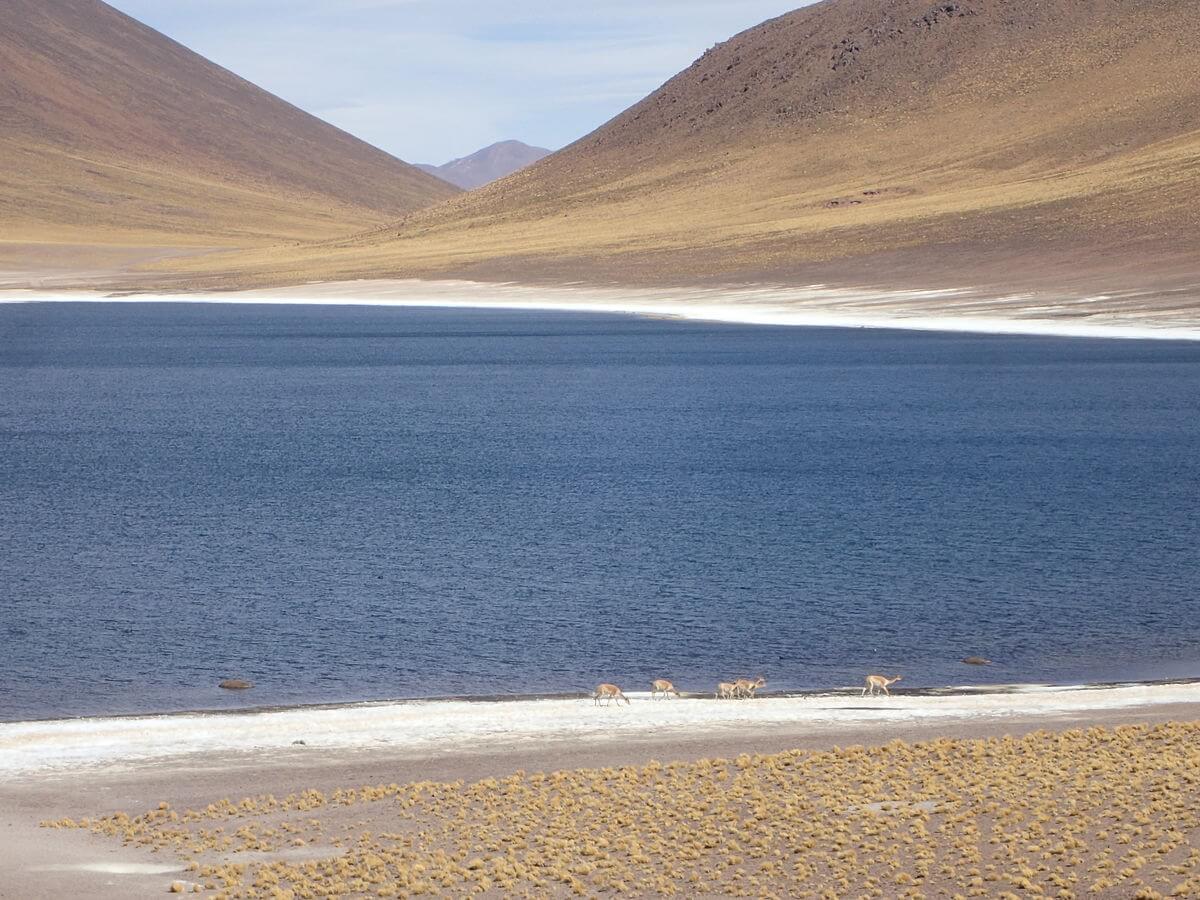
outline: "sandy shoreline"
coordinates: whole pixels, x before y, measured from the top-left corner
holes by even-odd
[[[343,305],[567,311],[623,314],[756,325],[861,328],[1128,339],[1200,340],[1200,317],[1192,311],[1163,312],[1141,310],[1137,292],[1092,295],[1000,295],[971,289],[895,290],[823,286],[792,287],[761,285],[719,288],[626,288],[578,285],[534,286],[506,283],[407,280],[328,283],[236,292],[111,294],[101,291],[0,290],[0,302],[162,302]]]
[[[400,753],[437,755],[468,746],[483,750],[523,750],[562,740],[606,742],[660,738],[688,740],[699,734],[714,739],[746,731],[835,732],[842,729],[887,732],[920,725],[949,728],[975,722],[1002,722],[1030,717],[1085,716],[1123,709],[1200,703],[1200,681],[1099,686],[1058,686],[1018,685],[895,694],[891,697],[861,697],[855,690],[728,701],[701,698],[655,702],[642,693],[630,692],[631,706],[598,708],[586,697],[478,702],[454,700],[348,704],[343,706],[301,707],[237,713],[205,713],[68,719],[0,724],[0,774],[19,777],[68,770],[135,769],[200,754],[225,755],[287,752],[300,745],[310,752],[334,752],[384,748]]]
[[[694,727],[683,731],[651,727],[635,731],[611,727],[591,735],[563,734],[538,740],[457,741],[436,747],[374,743],[352,748],[313,743],[218,752],[214,750],[130,763],[60,768],[0,776],[0,897],[27,900],[82,892],[88,897],[115,898],[161,895],[172,880],[188,875],[173,855],[121,844],[81,830],[49,830],[37,827],[42,820],[150,809],[165,801],[175,808],[201,808],[217,799],[274,794],[280,797],[303,790],[331,791],[355,785],[463,780],[469,782],[515,773],[646,764],[652,760],[685,761],[802,749],[821,750],[855,745],[882,746],[890,742],[1023,735],[1036,730],[1200,720],[1200,689],[1190,684],[1167,693],[1126,693],[1115,706],[1112,697],[1088,690],[1089,701],[1041,703],[1031,710],[982,715],[961,711],[935,716],[909,716],[904,698],[863,705],[848,704],[846,697],[831,698],[827,706],[851,706],[855,718],[841,719],[811,713],[784,724],[756,720],[768,701],[743,702],[746,718],[735,728]],[[589,716],[607,726],[630,711],[664,709],[677,702],[641,702],[631,708],[588,710]],[[366,817],[364,824],[386,829],[386,823]],[[677,707],[705,705],[684,700]]]

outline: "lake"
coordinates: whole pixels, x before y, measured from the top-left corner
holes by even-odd
[[[606,679],[636,690],[665,674],[685,690],[710,690],[718,679],[764,673],[771,689],[815,689],[860,683],[865,672],[903,673],[905,686],[1131,680],[1200,676],[1200,343],[745,326],[578,313],[186,303],[0,303],[0,719],[456,695],[485,696],[583,691]],[[255,691],[234,696],[215,687],[225,676],[253,679]],[[968,654],[994,660],[989,668],[963,666]]]

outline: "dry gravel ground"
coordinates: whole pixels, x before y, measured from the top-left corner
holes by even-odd
[[[925,725],[899,732],[884,744],[877,728],[801,735],[779,730],[720,739],[548,745],[533,751],[398,758],[374,751],[313,757],[300,748],[281,757],[186,761],[159,768],[35,779],[1,787],[0,896],[27,899],[81,892],[90,897],[157,896],[176,886],[204,897],[403,896],[417,894],[523,896],[608,894],[706,896],[1200,896],[1200,723],[1164,722],[1197,718],[1195,707],[1113,711],[1083,723],[1059,718],[952,726]],[[95,864],[156,867],[140,875],[95,872]]]

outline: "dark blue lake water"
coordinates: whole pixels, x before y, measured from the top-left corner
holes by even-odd
[[[0,304],[0,718],[421,696],[584,690],[603,678],[635,687],[663,673],[696,690],[728,676],[765,673],[774,689],[857,684],[865,671],[901,671],[909,685],[1200,677],[1200,344],[733,326],[582,314],[347,307],[124,304]],[[234,697],[214,687],[228,675],[255,680],[256,691]],[[988,670],[960,664],[971,653],[995,660]]]

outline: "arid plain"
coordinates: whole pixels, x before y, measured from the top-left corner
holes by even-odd
[[[2,790],[6,840],[0,861],[9,874],[0,896],[39,898],[84,890],[93,897],[155,896],[175,890],[215,897],[448,896],[975,896],[1144,897],[1195,896],[1200,889],[1195,724],[1177,724],[1195,713],[1195,702],[967,719],[895,722],[879,700],[880,721],[681,733],[447,749],[432,754],[375,747],[336,751],[298,744],[285,750],[183,757],[152,764],[50,773],[10,781]],[[656,707],[720,701],[638,699]],[[609,719],[627,714],[614,708],[595,711]]]

